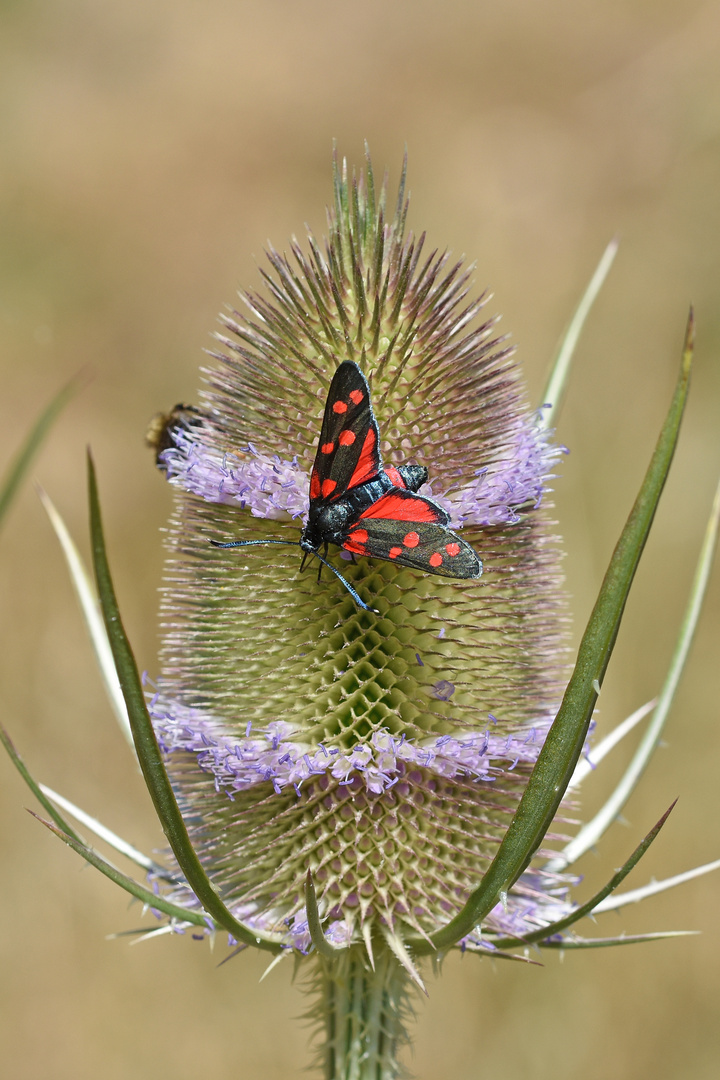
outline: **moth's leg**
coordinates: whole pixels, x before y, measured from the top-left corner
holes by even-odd
[[[321,574],[322,570],[323,562],[319,560],[318,575],[317,580],[319,585],[321,578]],[[327,560],[328,550],[328,543],[326,542],[324,543],[323,558]]]

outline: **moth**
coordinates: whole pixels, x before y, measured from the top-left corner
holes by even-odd
[[[383,466],[379,448],[379,431],[366,378],[356,363],[346,360],[338,366],[330,385],[315,459],[311,474],[308,519],[298,542],[273,540],[236,541],[227,543],[211,541],[219,549],[271,544],[293,544],[303,550],[303,566],[306,555],[315,556],[339,578],[361,608],[369,609],[343,575],[319,553],[322,547],[326,557],[329,544],[335,544],[354,555],[381,559],[442,576],[466,579],[479,578],[483,564],[472,547],[449,528],[448,512],[432,500],[416,493],[429,477],[427,467],[417,465]]]

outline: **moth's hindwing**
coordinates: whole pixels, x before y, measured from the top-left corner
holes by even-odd
[[[479,577],[482,572],[482,564],[473,548],[447,527],[449,517],[443,509],[433,502],[404,489],[392,489],[369,507],[349,528],[342,546],[353,553],[384,559],[414,568],[444,576],[470,579]]]

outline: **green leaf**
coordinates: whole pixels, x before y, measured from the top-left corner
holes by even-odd
[[[0,526],[37,452],[57,417],[77,389],[77,380],[72,380],[57,393],[39,417],[8,469],[0,485]]]
[[[88,862],[116,884],[151,908],[159,910],[173,919],[208,928],[207,916],[168,901],[120,871],[91,848],[79,841],[62,829],[31,811],[28,812]]]
[[[468,945],[465,950],[466,954],[472,955],[482,959],[501,960],[514,961],[541,967],[545,965],[540,961],[534,960],[527,956],[523,956],[516,953],[502,952],[472,945]]]
[[[40,786],[34,779],[25,765],[4,728],[0,724],[0,739],[8,755],[25,782],[42,806],[61,830],[79,844],[84,844],[83,840],[72,828],[42,791]]]
[[[308,869],[305,885],[305,895],[308,926],[312,942],[317,952],[321,955],[329,959],[333,958],[341,950],[333,946],[327,939],[323,931],[318,909],[314,885],[310,871]]]
[[[52,803],[68,813],[116,851],[152,875],[174,884],[180,884],[183,880],[178,874],[173,874],[165,867],[156,862],[120,837],[107,827],[67,799],[44,784],[40,784],[40,790]]]
[[[94,465],[88,453],[89,501],[93,558],[98,594],[118,676],[127,708],[136,750],[146,784],[164,831],[186,879],[201,904],[211,917],[238,940],[271,951],[278,951],[281,947],[280,938],[263,935],[238,921],[223,903],[206,874],[192,845],[164,765],[147,709],[137,666],[121,620],[106,554]]]
[[[672,402],[638,496],[613,554],[598,597],[581,642],[575,666],[558,713],[546,739],[515,815],[490,867],[458,915],[446,926],[431,937],[431,944],[420,939],[413,943],[418,954],[447,949],[478,926],[502,896],[506,894],[531,860],[549,827],[573,773],[584,744],[595,704],[617,636],[625,605],[640,557],[643,551],[673,457],[688,391],[694,339],[694,322],[691,310],[686,333],[681,369]]]
[[[622,777],[609,797],[597,813],[566,846],[560,853],[546,864],[546,870],[559,871],[572,864],[599,841],[607,829],[618,817],[638,783],[660,741],[690,649],[694,637],[708,584],[717,542],[720,519],[720,485],[717,486],[687,605],[666,677],[650,723]]]
[[[574,910],[564,918],[537,930],[517,938],[490,938],[493,944],[502,949],[517,947],[543,941],[561,932],[592,912],[606,897],[616,889],[639,861],[657,836],[675,806],[674,802],[653,828],[636,848],[620,869],[615,873],[608,883],[584,904]]]
[[[98,853],[87,845],[71,827],[44,793],[25,765],[5,730],[0,725],[0,740],[18,771],[39,802],[52,818],[54,823],[49,822],[30,811],[32,815],[79,854],[88,862],[132,895],[173,918],[199,925],[207,926],[207,918],[198,913],[168,902],[118,870]]]

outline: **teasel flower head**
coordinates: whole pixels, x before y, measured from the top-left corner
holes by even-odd
[[[193,842],[227,905],[254,929],[281,934],[296,950],[310,948],[304,883],[311,873],[325,935],[336,947],[362,943],[371,956],[382,941],[407,962],[407,939],[426,938],[457,915],[492,859],[518,804],[559,701],[566,661],[559,551],[543,494],[559,455],[527,404],[511,352],[484,311],[485,297],[470,299],[470,271],[406,231],[404,183],[394,210],[388,215],[385,188],[376,198],[370,166],[358,178],[339,171],[325,248],[310,235],[306,251],[293,241],[289,256],[270,251],[265,295],[243,294],[243,310],[226,315],[198,413],[181,413],[172,426],[175,446],[160,455],[177,495],[163,613],[165,630],[161,672],[150,710],[174,784],[188,807]],[[358,363],[369,383],[384,466],[425,465],[430,477],[422,491],[449,511],[452,526],[479,552],[485,572],[471,582],[417,571],[380,558],[336,562],[371,610],[363,610],[328,571],[301,570],[298,548],[266,545],[226,551],[214,549],[209,541],[298,540],[307,515],[309,482],[330,381],[342,360]],[[528,874],[489,915],[484,931],[518,935],[563,911],[564,881],[538,870]],[[486,947],[473,935],[464,945]]]
[[[540,410],[529,408],[511,350],[486,311],[487,294],[474,297],[470,270],[406,230],[405,170],[395,205],[388,209],[387,182],[377,192],[369,159],[358,176],[337,163],[327,241],[292,242],[288,255],[270,249],[262,292],[241,294],[242,309],[225,314],[198,406],[182,405],[155,421],[148,438],[175,493],[162,612],[164,635],[159,672],[143,688],[121,621],[106,555],[94,469],[90,462],[91,533],[102,629],[92,585],[54,508],[45,502],[68,559],[116,712],[131,738],[172,851],[162,863],[144,856],[32,778],[2,730],[3,744],[55,824],[48,825],[87,860],[155,911],[165,930],[226,931],[236,952],[255,945],[281,958],[292,955],[308,972],[323,1037],[318,1055],[327,1079],[388,1080],[398,1075],[412,984],[424,988],[422,965],[455,947],[483,956],[528,959],[527,946],[574,948],[597,945],[571,929],[582,917],[641,898],[611,896],[658,834],[667,812],[600,892],[580,905],[573,897],[573,865],[617,817],[658,742],[696,624],[720,519],[720,491],[714,504],[686,617],[663,691],[582,760],[595,706],[639,558],[670,466],[687,393],[693,340],[691,315],[676,392],[636,503],[621,536],[571,670],[558,546],[547,491],[564,449],[551,443],[550,417],[560,396],[572,343],[615,253],[610,246],[572,322]],[[369,388],[384,469],[395,484],[403,466],[413,466],[419,492],[446,510],[449,526],[483,560],[481,576],[449,577],[445,557],[428,573],[397,562],[392,553],[412,544],[401,518],[382,558],[323,552],[341,576],[301,565],[300,541],[310,508],[310,479],[332,378],[345,360],[358,365]],[[575,811],[567,796],[621,736],[654,709],[653,720],[621,783],[599,814],[568,842]],[[123,875],[77,835],[60,810],[71,814],[148,871],[149,886]],[[720,865],[713,863],[639,891],[647,894]],[[225,551],[215,545],[239,542],[251,544]]]

